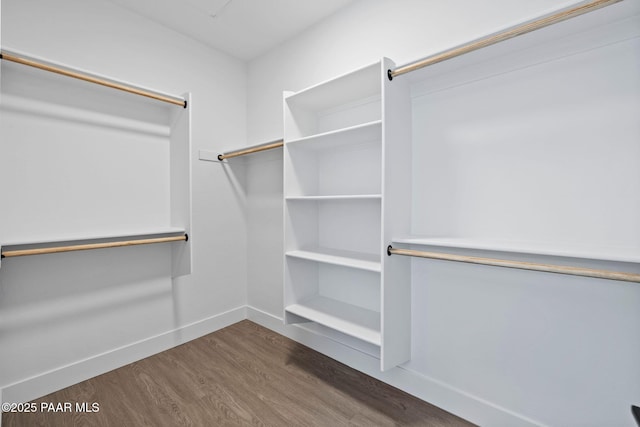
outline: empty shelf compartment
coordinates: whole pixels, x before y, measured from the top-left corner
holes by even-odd
[[[318,295],[301,303],[290,305],[286,307],[286,312],[290,313],[370,343],[379,346],[381,342],[380,323],[380,314],[376,312],[339,301]]]

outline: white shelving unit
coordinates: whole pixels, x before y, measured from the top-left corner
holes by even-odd
[[[381,262],[378,254],[371,254],[347,251],[336,249],[329,249],[316,247],[308,250],[294,250],[286,252],[286,256],[291,257],[305,259],[329,264],[340,265],[358,269],[366,270],[381,273]]]
[[[383,371],[408,360],[410,356],[410,290],[407,275],[406,261],[384,257],[384,243],[391,235],[409,231],[410,191],[410,108],[407,84],[390,84],[385,73],[395,65],[386,58],[363,68],[296,93],[284,93],[285,128],[284,139],[285,283],[284,287],[285,323],[314,322],[337,332],[346,345],[358,348],[360,341],[378,347]]]
[[[311,320],[338,331],[358,338],[366,342],[379,346],[381,345],[380,321],[380,313],[376,311],[363,308],[334,299],[328,298],[321,296],[314,297],[299,304],[293,304],[287,307],[287,312]]]

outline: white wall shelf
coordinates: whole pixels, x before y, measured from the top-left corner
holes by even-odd
[[[285,119],[287,123],[284,132],[284,141],[292,141],[354,127],[382,119],[381,100],[380,63],[376,63],[362,68],[353,72],[290,95],[285,94]]]
[[[381,263],[379,254],[372,254],[316,247],[311,249],[287,251],[285,256],[338,265],[381,273]]]
[[[188,242],[188,235],[184,229],[168,228],[142,232],[109,233],[104,235],[86,235],[74,237],[68,236],[56,239],[49,238],[45,240],[17,241],[10,241],[6,243],[0,243],[0,250],[3,258],[16,256],[39,255],[64,252],[74,252],[78,250],[101,249],[130,246],[135,246],[156,243],[166,243],[174,241],[178,238],[185,243]],[[184,253],[184,248],[178,251]]]
[[[303,201],[344,200],[381,200],[382,197],[381,194],[361,194],[357,195],[337,195],[315,196],[289,196],[284,199],[291,201]]]
[[[346,129],[287,142],[286,168],[288,197],[301,196],[325,196],[359,194],[381,194],[381,166],[382,162],[381,121],[376,121]],[[358,165],[357,170],[353,165]]]
[[[407,361],[410,356],[410,294],[407,261],[382,256],[384,241],[392,234],[406,233],[409,229],[410,147],[410,108],[407,82],[390,85],[385,72],[394,66],[390,60],[384,60],[296,93],[284,93],[285,136],[284,141],[285,269],[284,300],[286,324],[311,322],[379,347],[380,367],[385,370]],[[344,345],[354,345],[352,339]]]
[[[290,100],[291,105],[297,109],[320,111],[330,109],[336,106],[373,97],[380,97],[380,70],[379,63],[374,63],[353,71],[297,92],[295,97]]]
[[[347,199],[336,199],[330,198],[323,200],[289,200],[285,202],[285,209],[287,214],[286,227],[287,239],[285,243],[286,250],[296,250],[311,247],[322,247],[376,254],[380,252],[381,236],[380,228],[381,214],[381,202],[379,198]]]
[[[285,310],[287,312],[318,323],[369,343],[379,346],[381,345],[380,320],[380,314],[374,311],[365,309],[336,300],[320,296],[317,296],[313,298],[300,303],[287,306]]]
[[[391,240],[395,243],[423,246],[469,249],[528,254],[575,258],[607,261],[640,263],[640,248],[628,248],[599,246],[595,247],[589,247],[582,245],[553,245],[536,242],[481,239],[450,237],[452,238],[440,237],[410,236],[398,237]]]
[[[17,247],[47,245],[62,243],[79,242],[90,243],[95,241],[104,240],[143,238],[151,238],[160,237],[187,233],[184,228],[170,227],[165,228],[161,228],[141,230],[123,230],[119,232],[116,231],[108,233],[98,234],[68,234],[63,236],[55,237],[48,236],[42,239],[34,238],[19,240],[8,240],[0,242],[0,246],[5,248],[10,247]]]
[[[380,135],[382,123],[380,119],[375,121],[310,136],[289,141],[290,147],[302,148],[311,150],[326,149],[335,149],[342,146],[349,145],[355,145],[372,140],[380,140]]]

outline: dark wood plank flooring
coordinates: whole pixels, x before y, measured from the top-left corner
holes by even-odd
[[[37,406],[69,402],[74,406],[71,412],[4,413],[2,420],[3,427],[24,426],[330,426],[472,426],[468,422],[329,358],[302,345],[249,321],[245,320],[196,340],[56,392],[34,401]],[[76,403],[98,403],[99,412],[76,411]]]

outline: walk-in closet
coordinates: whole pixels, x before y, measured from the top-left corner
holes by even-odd
[[[640,0],[327,0],[1,0],[0,9],[0,375],[1,425],[213,425],[322,426],[355,425],[640,427]]]

